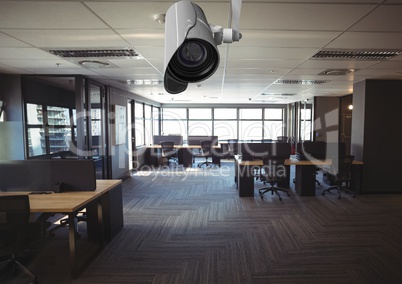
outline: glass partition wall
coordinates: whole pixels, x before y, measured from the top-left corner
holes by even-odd
[[[27,159],[42,158],[63,158],[94,159],[97,167],[97,178],[108,178],[107,156],[108,150],[106,115],[106,98],[104,86],[91,81],[81,76],[24,76],[22,82],[25,118],[26,153]]]

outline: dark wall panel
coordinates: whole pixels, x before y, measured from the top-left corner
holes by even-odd
[[[400,187],[400,168],[398,163],[402,158],[402,153],[399,149],[402,136],[401,129],[399,125],[402,120],[402,113],[401,109],[402,101],[402,80],[366,80],[355,85],[354,104],[353,116],[352,141],[354,144],[352,150],[357,152],[352,154],[356,154],[356,159],[360,159],[360,154],[359,150],[362,149],[362,159],[364,163],[363,170],[363,193],[379,193],[402,192],[402,187]]]

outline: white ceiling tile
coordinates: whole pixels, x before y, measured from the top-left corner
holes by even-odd
[[[29,47],[29,45],[8,35],[4,33],[0,32],[0,46],[3,47]]]
[[[256,59],[267,60],[281,59],[288,60],[303,60],[310,57],[315,54],[318,50],[314,48],[275,48],[253,47],[245,47],[243,48],[235,46],[231,46],[229,54],[229,60],[234,59],[245,59],[258,60]]]
[[[325,45],[338,36],[341,32],[336,32],[308,31],[281,31],[259,30],[247,30],[241,29],[242,37],[239,43],[234,43],[234,46],[247,47],[295,47],[300,48],[307,47],[320,48]]]
[[[354,23],[356,19],[361,17],[371,10],[374,5],[335,4],[299,3],[301,4],[281,3],[243,3],[241,12],[240,29],[258,29],[285,30],[334,31],[340,31],[344,30]]]
[[[387,33],[373,32],[346,32],[335,40],[326,46],[326,48],[331,48],[338,49],[336,48],[349,49],[395,49],[402,50],[402,33],[395,33],[391,32]]]
[[[50,69],[53,71],[63,69],[61,70],[71,69],[75,69],[76,71],[81,69],[81,68],[74,64],[65,60],[61,59],[44,60],[26,59],[14,60],[4,59],[0,59],[0,62],[3,64],[15,67],[15,68],[34,69],[41,69],[43,68]]]
[[[56,56],[49,53],[36,48],[22,48],[4,47],[0,47],[0,59],[14,59],[18,60],[23,59],[54,59],[58,58]]]
[[[164,48],[165,42],[165,37],[164,30],[152,30],[148,29],[144,30],[136,29],[117,29],[116,32],[125,40],[135,47],[160,47]]]
[[[349,29],[351,31],[373,31],[380,32],[378,31],[393,32],[402,32],[402,5],[384,5],[377,8]]]
[[[90,47],[90,48],[113,47],[125,47],[130,45],[113,32],[114,31],[104,29],[90,30],[48,30],[4,30],[9,34],[36,47],[47,47],[52,48],[56,47],[63,48]]]
[[[299,66],[298,65],[298,69],[311,69],[309,68],[318,69],[359,69],[366,68],[370,66],[378,63],[378,61],[367,61],[345,60],[319,60],[311,59],[304,62]]]
[[[69,2],[65,1],[0,1],[0,28],[27,29],[25,28],[34,29],[71,29],[73,28],[78,29],[107,28],[105,24],[80,2],[76,1]]]

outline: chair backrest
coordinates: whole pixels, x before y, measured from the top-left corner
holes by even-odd
[[[228,150],[230,154],[235,155],[238,153],[238,139],[228,139]]]
[[[287,178],[288,172],[287,174],[286,168],[284,164],[287,157],[277,156],[268,156],[263,158],[263,165],[261,171],[260,169],[261,180],[265,180],[269,182],[274,181],[276,182],[281,180],[286,180]]]
[[[354,156],[352,155],[343,155],[345,156],[340,156],[338,159],[338,165],[336,175],[337,179],[343,181],[350,181],[351,177],[351,169],[354,158]]]
[[[280,142],[288,142],[289,138],[288,136],[277,136],[277,141]]]
[[[6,196],[0,196],[0,256],[9,255],[9,252],[17,253],[23,250],[27,239],[29,218],[30,214],[30,207],[28,195],[10,195]]]
[[[205,141],[201,141],[200,144],[203,156],[204,155],[210,155],[212,148],[212,146],[214,141],[210,140],[203,140]]]
[[[175,151],[174,146],[174,142],[172,141],[163,141],[160,143],[162,150],[163,154],[166,155],[170,155],[174,154]]]

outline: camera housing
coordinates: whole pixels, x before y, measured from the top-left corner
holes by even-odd
[[[165,22],[165,60],[164,87],[167,92],[173,94],[181,93],[187,89],[188,83],[194,83],[202,81],[208,78],[215,73],[219,65],[220,58],[216,43],[213,37],[213,33],[202,9],[197,5],[189,1],[181,1],[172,5],[167,12]]]

